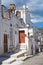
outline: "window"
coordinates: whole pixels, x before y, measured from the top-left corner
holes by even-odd
[[[21,17],[21,12],[20,11],[16,11],[16,15],[17,17]]]

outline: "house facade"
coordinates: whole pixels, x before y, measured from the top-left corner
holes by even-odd
[[[14,7],[16,5],[12,4],[10,5],[10,8],[7,9],[6,7],[2,5],[2,7],[0,3],[0,5],[0,10],[2,10],[0,13],[0,32],[1,30],[0,35],[0,53],[1,51],[0,55],[4,53],[13,51],[16,52],[17,51],[18,52],[20,50],[26,50],[27,52],[27,54],[35,54],[35,47],[39,48],[38,47],[38,45],[36,41],[35,40],[36,37],[34,36],[35,34],[35,30],[36,32],[35,28],[36,29],[33,25],[30,20],[30,13],[28,11],[28,7],[24,6],[23,7],[22,9],[17,10],[16,8],[16,11]],[[12,5],[13,5],[13,7],[11,6]]]
[[[2,11],[0,12],[0,30],[1,32],[0,32],[0,51],[1,53],[0,53],[0,56],[2,54],[10,51],[13,51],[14,50],[14,52],[16,47],[17,47],[18,44],[19,44],[19,40],[18,37],[20,36],[18,35],[19,33],[18,33],[18,27],[22,25],[19,22],[19,21],[14,14],[12,18],[12,13],[10,14],[11,18],[9,18],[9,14],[8,11],[6,12],[6,8],[4,6],[2,6],[3,9],[3,12]],[[1,5],[0,6],[1,7]],[[18,24],[19,23],[19,25]],[[1,9],[0,9],[1,10]],[[3,16],[2,16],[3,15]]]
[[[24,45],[26,45],[22,48],[23,49],[24,47],[27,48],[28,54],[35,54],[36,53],[36,49],[38,49],[39,48],[37,40],[38,40],[38,29],[33,25],[33,23],[31,22],[31,18],[30,18],[30,12],[28,8],[28,6],[25,5],[23,5],[23,7],[21,7],[21,8],[16,10],[16,13],[18,12],[17,17],[18,17],[24,20],[23,21],[26,25],[28,27],[23,29],[21,28],[19,30],[23,30],[26,31],[27,34],[25,34],[25,43],[24,44],[21,43],[20,45],[21,47],[20,48]],[[20,14],[18,15],[18,14]],[[27,31],[26,31],[27,30]],[[27,45],[27,46],[26,46]],[[26,47],[25,46],[26,46]]]

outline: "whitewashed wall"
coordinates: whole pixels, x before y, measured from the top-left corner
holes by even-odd
[[[0,1],[0,56],[3,52],[3,46],[2,41],[3,43],[2,38],[3,38],[2,33],[3,29],[2,31],[2,22],[1,11],[1,0]]]
[[[19,43],[19,41],[18,36],[19,38],[18,33],[18,29],[17,24],[20,25],[19,22],[19,20],[18,19],[14,17],[14,18],[7,20],[9,19],[1,19],[0,17],[0,32],[1,30],[0,35],[0,51],[1,53],[0,54],[4,53],[4,47],[3,43],[4,45],[3,41],[4,39],[3,38],[4,34],[7,34],[8,36],[8,50],[9,52],[10,44],[10,24],[12,24],[13,32],[13,44],[15,48]]]

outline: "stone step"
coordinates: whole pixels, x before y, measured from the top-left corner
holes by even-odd
[[[24,56],[16,59],[16,61],[23,61],[29,58],[33,57],[33,55],[27,55],[29,56]]]
[[[16,61],[10,64],[1,64],[4,65],[22,65],[23,61]]]
[[[10,64],[0,64],[3,65],[12,65]]]
[[[11,57],[17,58],[25,55],[26,54],[26,50],[22,50],[24,51],[21,51],[15,54],[11,55]]]
[[[26,45],[20,45],[20,49],[25,50],[26,50]]]
[[[20,57],[15,60],[17,61],[21,61],[19,60],[23,61],[28,57],[26,56],[22,57]]]
[[[8,52],[3,54],[0,56],[1,57],[5,57],[9,58],[10,56],[11,55],[15,53],[13,52]]]
[[[22,47],[20,47],[20,50],[26,50],[26,48]]]
[[[9,58],[5,60],[1,63],[4,64],[10,64],[16,61],[16,58]]]

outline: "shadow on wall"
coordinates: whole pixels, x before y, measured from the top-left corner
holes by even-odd
[[[31,45],[31,53],[33,56],[33,45]]]

